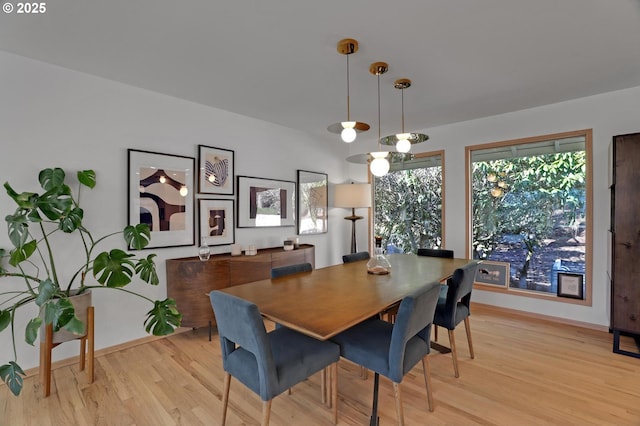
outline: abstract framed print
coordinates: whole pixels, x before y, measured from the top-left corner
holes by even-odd
[[[239,228],[252,227],[280,227],[295,226],[295,182],[289,181],[243,176],[238,176],[238,196],[237,215]]]
[[[235,231],[234,200],[230,199],[199,199],[199,223],[200,241],[204,240],[208,246],[229,245],[235,243]]]
[[[154,152],[128,149],[128,225],[135,225],[142,223],[148,224],[151,231],[151,240],[147,248],[155,248],[194,245],[195,230],[194,223],[194,178],[195,158]]]
[[[234,195],[234,151],[225,149],[199,145],[198,150],[199,171],[198,176],[198,193],[205,194]]]

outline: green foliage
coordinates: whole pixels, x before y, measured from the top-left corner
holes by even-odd
[[[11,391],[15,396],[19,395],[22,389],[23,385],[23,377],[25,374],[19,365],[12,361],[8,363],[0,366],[0,377],[8,386]]]
[[[520,274],[526,276],[529,260],[536,249],[542,246],[543,240],[551,237],[557,222],[571,223],[580,217],[584,208],[586,153],[583,151],[571,152],[505,159],[473,163],[472,177],[473,197],[473,240],[474,258],[488,258],[505,235],[519,235],[528,252]],[[501,184],[502,194],[496,196],[492,191]]]
[[[176,302],[172,299],[166,299],[162,301],[154,301],[154,307],[147,314],[147,318],[145,321],[145,329],[147,332],[157,336],[161,336],[169,334],[173,332],[174,328],[180,326],[181,316],[177,309]]]
[[[375,234],[382,237],[383,241],[394,244],[405,252],[416,252],[418,248],[423,247],[436,248],[441,246],[442,226],[442,167],[430,167],[426,168],[394,171],[375,179],[375,213],[374,230]]]
[[[9,386],[14,395],[19,395],[22,388],[24,372],[18,364],[13,323],[16,310],[33,302],[40,308],[40,315],[30,320],[25,329],[25,342],[33,345],[43,324],[52,324],[53,330],[58,331],[63,328],[78,335],[84,334],[84,325],[76,316],[70,297],[93,288],[112,288],[141,297],[154,304],[145,322],[146,329],[157,335],[169,334],[180,325],[181,316],[172,300],[154,301],[138,293],[123,289],[136,276],[148,284],[157,285],[159,281],[154,262],[154,254],[139,258],[123,250],[116,248],[96,254],[96,247],[110,237],[121,234],[128,247],[139,250],[148,246],[151,236],[149,228],[146,224],[126,227],[121,231],[97,239],[83,226],[84,212],[79,204],[80,190],[83,186],[90,189],[96,186],[96,174],[92,169],[77,172],[78,190],[75,198],[65,180],[65,172],[59,168],[47,168],[39,173],[38,180],[44,192],[40,194],[32,192],[16,192],[8,182],[3,185],[7,193],[17,206],[14,213],[6,216],[8,234],[12,247],[10,251],[0,248],[0,277],[19,278],[24,285],[24,289],[0,292],[0,307],[8,306],[0,310],[0,332],[10,328],[12,336],[14,360],[0,367],[0,376]],[[61,282],[57,269],[56,258],[75,245],[83,249],[78,268],[67,282]],[[98,283],[92,285],[85,282],[85,278],[92,275]],[[5,267],[4,261],[7,257],[9,267]],[[60,236],[53,236],[61,231]]]

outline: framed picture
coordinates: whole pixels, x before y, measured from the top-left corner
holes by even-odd
[[[492,286],[507,287],[510,279],[510,265],[508,262],[486,261],[482,261],[478,266],[476,273],[474,284],[490,285]]]
[[[148,248],[153,248],[194,245],[194,178],[195,158],[189,157],[129,149],[128,154],[128,225],[135,225],[145,223],[149,225],[151,232],[151,240]]]
[[[298,190],[297,199],[297,233],[301,235],[306,234],[318,234],[328,232],[328,178],[327,174],[301,170],[297,170],[297,185]]]
[[[244,176],[238,176],[238,191],[237,214],[239,228],[254,227],[278,227],[295,226],[295,182]]]
[[[234,195],[234,151],[225,149],[199,145],[198,150],[199,173],[198,174],[198,192],[206,194]]]
[[[572,273],[558,272],[557,283],[558,283],[557,290],[557,296],[578,299],[584,299],[584,275]]]
[[[208,246],[228,245],[235,243],[235,231],[234,200],[226,199],[199,199],[199,223],[200,241],[204,240]]]

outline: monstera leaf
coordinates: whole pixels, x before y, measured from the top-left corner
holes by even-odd
[[[177,309],[175,300],[169,298],[162,301],[154,301],[154,308],[147,313],[147,318],[145,321],[145,329],[147,332],[157,336],[162,336],[170,334],[174,331],[175,328],[180,326],[182,316]]]
[[[12,393],[16,396],[18,396],[23,386],[23,377],[25,374],[21,367],[16,363],[12,361],[7,364],[0,366],[0,377],[8,386]]]
[[[94,276],[100,284],[110,287],[121,287],[125,286],[131,282],[131,278],[134,273],[134,263],[129,259],[134,256],[119,249],[114,249],[109,252],[100,253],[96,258],[93,265],[93,270]]]

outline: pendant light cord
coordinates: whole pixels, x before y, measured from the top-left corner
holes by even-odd
[[[377,85],[378,107],[378,148],[380,152],[381,150],[381,141],[380,143],[381,135],[381,117],[380,96],[380,73],[378,70],[377,75]]]
[[[350,118],[350,85],[349,64],[349,57],[351,52],[349,52],[349,53],[345,55],[347,60],[346,63],[347,83],[347,122],[351,121]],[[352,50],[351,48],[350,46],[350,50]]]
[[[402,120],[402,126],[401,126],[403,135],[405,133],[404,118],[404,88],[402,88],[401,93],[401,102]]]

